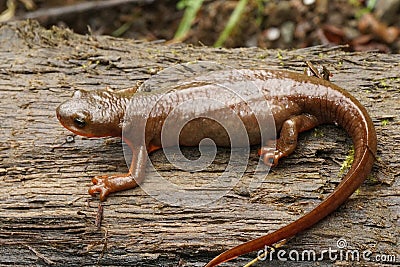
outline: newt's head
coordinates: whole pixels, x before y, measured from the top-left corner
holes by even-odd
[[[89,137],[121,136],[122,130],[122,122],[124,115],[126,102],[120,96],[113,94],[113,90],[108,89],[103,90],[89,91],[82,90],[76,91],[73,95],[72,99],[68,100],[60,105],[56,111],[58,119],[63,126],[72,132],[79,135]]]

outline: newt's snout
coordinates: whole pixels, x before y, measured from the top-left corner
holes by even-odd
[[[75,105],[74,101],[68,101],[61,104],[57,107],[56,112],[57,118],[64,127],[76,134],[86,136],[92,136],[87,132],[87,127],[89,124],[90,118],[90,114],[89,114]]]
[[[123,109],[119,109],[114,111],[110,110],[111,102],[110,94],[105,91],[97,91],[91,92],[83,90],[80,90],[75,92],[71,99],[59,105],[56,110],[57,118],[63,126],[75,134],[88,137],[92,137],[121,136],[122,129],[120,121],[123,116]]]

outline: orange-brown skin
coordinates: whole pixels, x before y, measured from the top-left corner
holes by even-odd
[[[243,254],[261,249],[293,236],[318,222],[336,209],[360,186],[371,171],[375,156],[377,143],[374,126],[364,107],[346,91],[327,81],[291,72],[260,70],[241,70],[242,74],[259,86],[265,94],[263,99],[254,99],[256,106],[259,101],[268,101],[273,115],[278,136],[275,151],[262,145],[260,152],[266,164],[276,165],[279,159],[292,153],[296,147],[298,134],[321,124],[333,123],[343,127],[351,137],[354,144],[355,155],[352,167],[335,190],[314,209],[297,220],[282,228],[267,235],[240,245],[221,254],[208,263],[207,267],[215,266]],[[145,127],[144,136],[139,134],[124,139],[133,150],[133,158],[129,173],[125,175],[103,176],[93,178],[93,185],[89,190],[90,194],[100,193],[100,200],[105,200],[110,193],[135,187],[143,178],[148,153],[161,147],[160,133],[163,119],[167,118],[170,108],[206,93],[217,99],[222,99],[229,106],[229,99],[224,100],[216,88],[212,88],[212,81],[233,80],[231,71],[218,71],[209,76],[210,82],[178,85],[172,90],[165,90],[161,92],[139,93],[134,94],[135,90],[114,92],[102,91],[76,93],[73,99],[61,104],[57,110],[57,117],[66,128],[77,134],[90,137],[111,136],[121,136],[123,115],[127,112],[125,124],[128,129],[134,129],[147,106],[154,109],[148,113],[148,123],[149,127]],[[204,137],[204,130],[198,121],[194,120],[180,136],[179,145],[198,145],[198,141]],[[207,121],[207,137],[214,138],[216,145],[229,145],[229,140],[219,134],[219,126]],[[248,131],[251,145],[261,141],[257,136],[260,130],[249,127]],[[252,115],[240,110],[241,118],[244,124],[251,125]],[[213,112],[212,107],[204,103],[204,109]],[[128,101],[133,108],[125,109]],[[163,100],[159,100],[161,95],[168,95]],[[199,136],[193,136],[193,132],[199,132]],[[225,109],[217,112],[227,112]]]

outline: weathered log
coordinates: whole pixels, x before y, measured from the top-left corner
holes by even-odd
[[[372,257],[380,254],[397,256],[397,265],[400,260],[399,189],[400,144],[399,124],[400,104],[400,55],[344,52],[342,48],[314,47],[289,51],[265,50],[256,48],[222,49],[119,39],[103,36],[84,36],[75,34],[67,29],[53,28],[47,31],[33,21],[20,21],[0,26],[0,108],[1,124],[0,157],[0,265],[30,266],[35,265],[75,266],[90,265],[141,266],[201,266],[220,252],[285,225],[314,207],[334,189],[342,177],[339,170],[349,152],[351,141],[344,131],[333,126],[324,126],[301,135],[298,148],[293,155],[281,161],[279,166],[273,169],[257,190],[249,192],[246,185],[251,177],[251,171],[246,172],[241,183],[214,203],[205,207],[191,208],[161,203],[139,188],[113,194],[104,204],[102,226],[98,229],[95,224],[99,200],[86,194],[92,176],[127,171],[120,140],[115,138],[90,139],[72,135],[58,123],[55,113],[57,105],[69,98],[74,89],[129,88],[149,78],[158,71],[178,63],[200,60],[211,60],[234,67],[253,68],[276,68],[303,71],[305,59],[328,66],[334,74],[332,81],[351,92],[369,111],[377,130],[378,138],[378,160],[369,179],[341,208],[316,226],[292,239],[283,247],[286,252],[312,250],[322,254],[322,250],[338,249],[336,242],[341,239],[347,240],[347,247],[342,250],[372,251]],[[210,170],[192,173],[181,172],[167,161],[161,150],[149,156],[156,169],[165,177],[187,184],[195,184],[205,177],[214,178],[219,176],[229,158],[229,150],[220,150]],[[358,263],[338,257],[333,260],[326,256],[318,262],[322,266],[354,266],[384,266],[380,263],[361,259]],[[282,261],[276,259],[267,266],[310,266],[310,262]],[[255,253],[232,262],[229,266],[239,266],[255,257]],[[250,169],[258,159],[255,147],[251,152]],[[185,153],[196,156],[197,149],[185,149]]]

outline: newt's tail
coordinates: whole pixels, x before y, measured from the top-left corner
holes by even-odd
[[[374,160],[377,147],[376,133],[372,121],[364,107],[352,96],[348,92],[333,84],[318,79],[314,84],[324,84],[328,91],[326,91],[320,95],[318,101],[311,96],[304,95],[303,102],[305,107],[305,111],[313,115],[323,117],[325,123],[335,123],[344,128],[351,137],[353,142],[355,151],[353,164],[349,171],[334,191],[322,202],[307,214],[284,227],[266,235],[235,247],[219,255],[209,262],[205,267],[212,267],[247,253],[263,249],[267,246],[271,246],[282,240],[287,239],[312,226],[321,220],[339,207],[363,182],[371,171]]]

